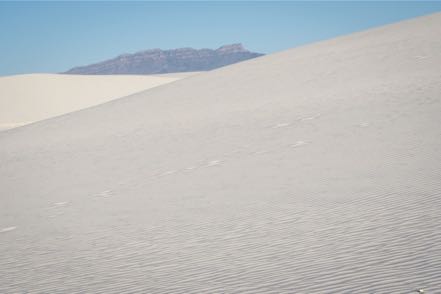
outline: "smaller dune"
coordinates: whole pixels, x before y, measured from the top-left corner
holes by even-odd
[[[178,73],[176,74],[152,75],[91,75],[33,74],[0,77],[0,131],[20,126],[71,112],[96,105],[115,99],[168,83],[187,77],[196,73]]]

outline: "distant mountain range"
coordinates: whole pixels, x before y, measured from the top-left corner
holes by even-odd
[[[251,52],[244,48],[242,44],[223,45],[217,49],[203,49],[183,48],[168,50],[152,49],[131,54],[124,54],[112,59],[89,65],[83,66],[75,67],[65,72],[67,74],[157,74],[179,72],[202,71],[206,71],[264,55],[260,53]]]

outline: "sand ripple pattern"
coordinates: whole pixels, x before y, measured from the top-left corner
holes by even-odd
[[[439,76],[441,65],[441,13],[429,17],[277,54],[224,68],[69,115],[0,133],[0,293],[415,293],[422,288],[427,293],[441,293],[441,85]]]
[[[411,293],[416,289],[424,288],[429,293],[439,293],[441,289],[441,243],[439,210],[441,206],[441,189],[428,193],[424,190],[410,194],[402,193],[378,193],[365,195],[333,205],[325,202],[319,208],[310,204],[300,204],[286,196],[283,203],[258,201],[244,206],[241,211],[222,220],[216,217],[217,211],[208,209],[197,219],[185,220],[184,215],[176,215],[160,225],[151,227],[122,224],[111,229],[84,232],[83,240],[90,248],[82,250],[80,242],[73,248],[62,249],[58,245],[68,246],[79,241],[65,232],[59,232],[48,247],[40,247],[41,242],[23,244],[20,239],[8,244],[7,238],[19,230],[1,236],[3,253],[0,258],[2,283],[0,289],[2,293],[27,292],[91,292],[218,293]]]

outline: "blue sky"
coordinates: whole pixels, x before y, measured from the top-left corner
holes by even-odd
[[[269,53],[401,20],[435,12],[441,11],[441,2],[294,2],[108,2],[0,2],[0,75],[6,75],[37,72],[57,72],[64,71],[74,66],[92,63],[111,58],[123,53],[131,53],[151,48],[168,49],[182,47],[207,48],[216,48],[224,44],[240,42],[252,51]]]

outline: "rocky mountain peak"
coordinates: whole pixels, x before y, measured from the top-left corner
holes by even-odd
[[[249,52],[249,51],[245,49],[243,45],[240,43],[236,43],[234,44],[224,45],[215,50],[218,52],[230,53],[241,52]]]
[[[155,74],[179,72],[200,71],[205,71],[210,70],[256,57],[262,56],[264,54],[247,51],[241,43],[236,43],[222,46],[215,50],[211,49],[178,48],[169,50],[151,49],[131,54],[124,54],[112,59],[89,65],[72,68],[64,73],[71,74]]]

